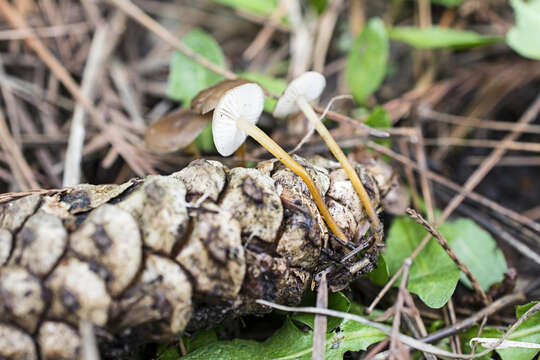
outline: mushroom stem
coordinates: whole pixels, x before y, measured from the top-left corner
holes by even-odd
[[[378,217],[367,192],[356,172],[341,149],[328,130],[321,121],[311,106],[303,96],[300,96],[295,99],[297,104],[304,114],[313,125],[330,150],[346,172],[366,211],[371,223],[375,237],[379,243],[382,240],[380,234],[382,227]]]
[[[348,240],[331,215],[314,181],[305,168],[295,160],[271,138],[268,135],[255,125],[241,118],[237,120],[237,126],[260,144],[294,173],[302,179],[307,186],[322,216],[333,233],[346,244]]]

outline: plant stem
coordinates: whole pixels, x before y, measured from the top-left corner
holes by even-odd
[[[302,179],[307,186],[322,216],[333,233],[346,244],[348,240],[335,221],[326,206],[321,194],[312,178],[304,167],[295,160],[272,139],[268,135],[255,125],[250,122],[240,118],[237,122],[238,127],[244,131],[261,145],[281,162]]]
[[[364,207],[369,218],[373,229],[374,234],[378,243],[382,240],[380,234],[382,227],[378,217],[367,192],[356,172],[341,149],[328,130],[320,120],[310,105],[304,97],[300,96],[295,100],[304,114],[313,125],[330,150],[341,165],[347,174]]]

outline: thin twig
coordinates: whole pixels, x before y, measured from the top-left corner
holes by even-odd
[[[427,166],[427,161],[425,153],[424,144],[424,139],[422,130],[420,126],[416,126],[416,155],[417,161],[420,167],[420,181],[422,190],[422,194],[424,198],[427,214],[429,221],[435,221],[433,199],[431,186],[429,182],[426,174]]]
[[[300,150],[305,143],[308,142],[314,133],[315,129],[314,127],[310,125],[310,127],[308,131],[296,146],[288,153],[293,154]],[[339,95],[332,97],[332,98],[328,103],[323,112],[319,117],[319,120],[323,121],[323,119],[327,114],[330,110],[331,107],[336,100],[349,99],[353,98],[352,97],[351,95]]]
[[[313,345],[312,360],[321,360],[325,359],[325,353],[326,345],[325,345],[327,325],[327,317],[324,315],[316,315],[314,322],[313,341]],[[326,275],[327,274],[323,273],[320,281],[318,286],[317,297],[317,308],[327,309],[328,305],[328,287],[327,282]]]
[[[466,139],[451,137],[439,137],[437,138],[429,138],[425,139],[425,145],[430,146],[458,146],[480,148],[494,148],[498,149],[531,152],[537,153],[540,152],[540,144],[533,142],[523,142],[509,141],[503,143],[497,140],[483,139]]]
[[[404,262],[404,269],[403,274],[400,285],[397,299],[393,307],[394,309],[394,317],[393,321],[390,348],[390,359],[395,360],[403,358],[402,347],[398,339],[400,326],[401,315],[403,308],[404,302],[404,298],[407,285],[409,271],[411,263],[411,259],[406,259]]]
[[[471,282],[475,290],[481,297],[483,301],[486,306],[490,304],[491,302],[487,295],[482,288],[482,287],[476,278],[472,273],[466,264],[460,260],[455,252],[450,246],[448,242],[444,237],[432,224],[427,221],[418,213],[414,210],[409,208],[407,212],[411,218],[415,220],[418,224],[422,225],[428,232],[432,234],[439,244],[441,245],[448,255]]]
[[[385,338],[363,355],[361,359],[364,360],[370,360],[374,358],[374,356],[381,352],[388,344],[391,340],[389,338]]]
[[[447,308],[449,316],[450,324],[453,325],[457,322],[456,313],[455,314],[454,303],[451,297],[447,303],[445,307]],[[455,351],[461,354],[462,353],[461,344],[458,334],[455,335],[453,335],[452,340],[453,346],[456,350]],[[487,319],[487,317],[484,318]]]
[[[533,167],[540,166],[540,156],[505,156],[495,165],[498,167]],[[485,160],[485,156],[468,156],[464,162],[468,165],[477,165],[481,163]],[[526,214],[523,215],[527,216]]]

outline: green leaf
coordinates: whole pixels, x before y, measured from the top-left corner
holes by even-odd
[[[287,318],[283,326],[274,333],[270,338],[263,342],[237,339],[230,341],[219,341],[200,348],[182,358],[194,360],[223,359],[251,359],[255,360],[262,359],[311,359],[313,331],[304,332],[295,326],[291,319]],[[368,346],[385,338],[385,334],[378,330],[349,320],[345,320],[341,322],[340,331],[327,334],[326,349],[326,359],[342,359],[345,352],[365,350]]]
[[[171,61],[167,93],[169,97],[182,102],[185,107],[189,106],[192,99],[197,93],[204,89],[213,85],[223,79],[222,75],[217,74],[177,51],[175,51]],[[195,29],[184,37],[183,41],[188,47],[217,65],[225,67],[225,59],[220,47],[216,41],[208,34],[202,30]]]
[[[392,122],[390,117],[385,109],[381,106],[377,106],[373,110],[368,118],[365,123],[368,126],[380,129],[387,129],[392,127]]]
[[[328,1],[326,0],[311,0],[310,2],[313,7],[314,7],[319,15],[323,13],[327,7],[328,3]]]
[[[218,338],[215,329],[210,329],[208,330],[204,330],[197,332],[194,337],[188,337],[184,336],[183,339],[185,348],[187,353],[193,352],[199,348],[203,347],[218,341]]]
[[[479,282],[483,289],[487,291],[490,286],[503,280],[507,265],[503,254],[490,234],[477,225],[475,222],[469,219],[459,219],[454,222],[447,222],[440,226],[439,230],[448,241],[453,250],[455,251],[459,259],[465,263]],[[471,289],[472,287],[470,281],[463,273],[460,280]]]
[[[162,360],[175,360],[180,358],[180,352],[178,346],[171,346],[171,344],[161,344],[158,348],[156,352],[156,357]]]
[[[389,35],[392,40],[404,42],[417,48],[426,49],[438,49],[443,48],[464,49],[491,44],[502,41],[502,38],[493,36],[485,36],[472,31],[458,30],[434,26],[428,28],[408,27],[395,27],[389,30]]]
[[[528,58],[540,60],[540,47],[538,43],[538,34],[540,34],[540,0],[531,0],[527,2],[520,0],[511,0],[510,2],[514,10],[516,20],[516,24],[507,34],[506,41],[508,45],[521,55]]]
[[[433,308],[441,308],[452,295],[459,279],[460,271],[443,249],[435,240],[431,240],[427,246],[421,251],[412,263],[409,274],[408,289],[419,296],[425,304]],[[413,220],[407,217],[398,217],[393,222],[388,233],[387,246],[385,257],[391,274],[395,274],[403,262],[419,244],[426,234],[425,229]]]
[[[386,72],[389,47],[388,39],[383,22],[378,17],[370,20],[363,30],[357,37],[348,56],[345,72],[346,80],[348,86],[356,100],[361,103],[365,102],[366,98],[376,91],[384,79]]]
[[[239,77],[241,77],[257,83],[269,92],[280,95],[286,88],[288,84],[285,79],[277,78],[262,74],[256,73],[247,72],[239,74]],[[266,112],[272,112],[278,100],[266,96],[264,108]]]
[[[470,342],[471,339],[477,337],[478,333],[478,326],[476,326],[471,328],[459,335],[460,340],[464,353],[469,354],[472,352],[472,348]],[[490,338],[500,338],[503,334],[503,332],[497,329],[489,327],[485,327],[481,333],[481,337]],[[492,352],[490,352],[482,357],[478,358],[478,360],[490,360]],[[479,344],[476,348],[476,353],[482,352],[487,349]]]
[[[376,106],[373,110],[366,121],[365,124],[371,127],[381,129],[388,129],[392,127],[392,121],[389,115],[385,109],[381,106]],[[380,139],[374,141],[381,145],[389,147],[391,146],[392,142],[390,139]]]
[[[345,295],[340,292],[335,293],[329,293],[328,298],[328,308],[334,310],[342,312],[348,312],[351,306],[351,302]],[[315,316],[311,314],[300,313],[293,316],[292,319],[301,323],[313,329]],[[316,306],[316,294],[310,291],[309,295],[304,298],[300,306]],[[327,322],[327,330],[328,332],[336,328],[341,324],[342,318],[328,317]]]
[[[524,322],[510,335],[509,340],[528,342],[538,344],[540,343],[540,313],[537,313]],[[536,349],[532,349],[511,348],[496,350],[503,360],[532,360],[539,351]],[[521,306],[517,306],[516,311],[516,318],[520,317],[538,302],[532,302]]]
[[[238,10],[254,13],[259,15],[268,16],[274,12],[278,4],[278,0],[214,0],[214,2],[224,5],[232,7]]]
[[[350,320],[346,320],[342,324],[340,332],[333,333],[331,337],[327,338],[326,349],[326,359],[342,360],[346,351],[356,351],[365,350],[369,346],[384,339],[387,335],[376,329]],[[309,360],[311,357],[307,357]]]
[[[368,277],[373,283],[377,285],[382,286],[389,280],[389,272],[387,264],[383,254],[379,253],[378,257],[377,266],[375,270],[368,274]]]
[[[460,6],[463,2],[465,0],[431,0],[432,3],[444,6],[450,8]]]

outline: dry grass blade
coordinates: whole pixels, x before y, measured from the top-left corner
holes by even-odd
[[[540,166],[540,156],[505,156],[495,165],[498,167],[524,167],[522,166],[529,167]],[[465,162],[469,165],[477,165],[481,163],[485,160],[485,156],[468,156]]]
[[[269,41],[277,27],[280,25],[281,19],[285,13],[285,0],[280,0],[279,4],[263,27],[252,42],[246,49],[243,54],[244,59],[248,61],[253,60],[258,53],[262,50]]]
[[[469,139],[455,138],[442,137],[438,138],[433,138],[425,139],[425,144],[431,146],[459,146],[479,148],[493,148],[507,150],[511,150],[531,152],[537,153],[540,152],[540,144],[531,142],[522,142],[510,141],[502,143],[496,140],[482,139]]]
[[[36,180],[30,167],[26,161],[18,146],[10,133],[3,114],[0,109],[0,146],[8,157],[8,161],[14,175],[18,180],[18,184],[23,191],[40,188]]]
[[[62,65],[37,37],[33,36],[25,39],[28,46],[38,54],[43,61],[70,92],[78,102],[82,104],[98,127],[102,130],[113,146],[117,147],[118,151],[129,164],[132,169],[136,174],[141,175],[154,172],[150,166],[142,161],[139,157],[134,155],[134,149],[123,138],[116,136],[116,131],[112,130],[88,98],[82,93],[80,88],[63,65]],[[5,0],[0,0],[0,13],[15,29],[28,29],[26,23],[19,13]]]
[[[62,36],[68,34],[83,34],[89,32],[89,26],[85,21],[80,23],[68,24],[53,26],[34,28],[33,31],[37,36],[42,38],[49,37],[57,37]],[[2,30],[0,33],[0,40],[21,40],[27,37],[32,36],[32,31],[24,30]]]
[[[85,134],[85,119],[86,115],[84,107],[80,104],[77,104],[73,115],[66,154],[63,178],[63,186],[71,186],[80,183],[81,179],[81,171],[82,149],[84,144]],[[106,26],[101,26],[95,32],[90,49],[89,57],[86,64],[82,79],[81,92],[90,99],[93,99],[95,86],[99,75],[99,70],[103,64],[106,56],[104,49],[109,36],[109,28]]]
[[[481,119],[472,119],[468,117],[453,115],[435,111],[426,106],[419,106],[417,114],[421,117],[426,119],[449,123],[453,124],[473,127],[493,130],[512,131],[515,127],[515,123],[511,122],[485,120]],[[524,127],[524,133],[531,133],[540,134],[540,125],[529,124]]]

